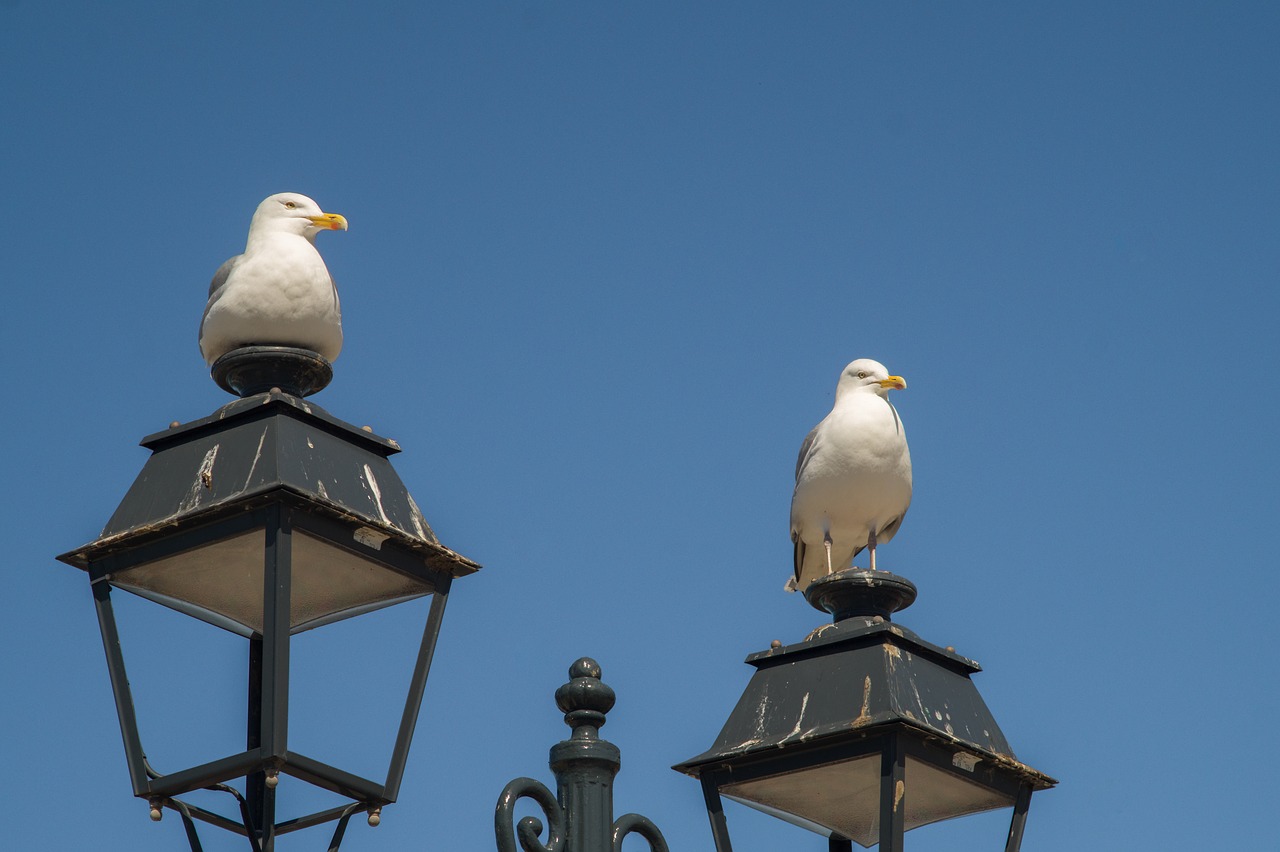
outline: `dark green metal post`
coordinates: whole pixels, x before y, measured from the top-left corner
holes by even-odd
[[[637,834],[647,841],[652,852],[669,852],[661,832],[650,820],[637,814],[626,814],[614,821],[613,812],[613,780],[622,765],[618,747],[600,738],[598,733],[615,701],[615,692],[600,680],[601,668],[595,660],[583,657],[569,668],[570,681],[556,690],[556,702],[573,734],[550,749],[550,766],[557,779],[557,795],[554,801],[545,786],[530,778],[519,778],[507,785],[499,799],[494,818],[498,852],[515,852],[517,847],[528,852],[537,849],[547,852],[618,852],[626,835]],[[550,830],[545,844],[539,840],[544,824],[529,816],[512,826],[515,801],[524,797],[533,798],[548,818]]]
[[[606,714],[615,703],[615,692],[600,680],[601,669],[595,661],[584,658],[575,662],[569,672],[571,680],[556,691],[557,706],[565,713],[564,720],[573,730],[571,737],[556,744],[550,751],[550,766],[557,779],[557,798],[566,815],[566,838],[570,852],[609,852],[612,824],[612,782],[621,765],[620,752],[614,744],[599,738],[598,729],[606,722]]]

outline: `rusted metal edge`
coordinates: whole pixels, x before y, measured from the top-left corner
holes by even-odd
[[[145,436],[139,443],[144,447],[155,451],[173,442],[210,431],[219,432],[225,430],[227,422],[242,419],[250,422],[279,414],[292,417],[302,422],[310,422],[345,439],[353,439],[385,457],[402,451],[398,443],[335,417],[322,407],[282,392],[268,392],[233,401],[207,416]]]
[[[771,663],[788,657],[793,660],[830,653],[837,647],[848,644],[866,645],[889,643],[910,648],[927,656],[967,669],[972,674],[983,670],[977,661],[927,641],[909,629],[891,622],[853,626],[848,621],[833,625],[827,625],[812,632],[800,642],[749,654],[743,662],[758,668],[767,667]]]
[[[455,578],[477,572],[482,566],[441,544],[409,535],[399,528],[369,517],[350,512],[333,503],[318,503],[314,496],[287,486],[274,485],[257,492],[246,492],[233,502],[223,502],[202,510],[175,514],[159,521],[99,539],[55,557],[62,562],[87,571],[90,559],[136,547],[161,536],[167,531],[179,525],[197,525],[220,516],[253,510],[285,496],[285,502],[300,506],[305,499],[305,507],[339,521],[377,529],[402,547],[443,559],[451,565],[449,573]]]
[[[1002,771],[1030,783],[1036,791],[1056,786],[1058,781],[1010,756],[996,753],[900,715],[891,713],[881,713],[866,717],[859,717],[852,726],[827,726],[831,729],[808,737],[790,738],[772,742],[750,741],[722,751],[715,756],[704,761],[694,760],[675,765],[672,769],[697,778],[703,770],[717,767],[734,758],[765,758],[772,753],[799,747],[816,750],[825,747],[825,740],[837,738],[847,742],[851,734],[860,739],[881,735],[894,727],[909,727],[923,732],[923,742],[941,744],[950,750],[972,754]]]

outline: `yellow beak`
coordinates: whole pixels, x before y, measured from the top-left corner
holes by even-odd
[[[891,376],[879,382],[881,388],[896,389],[901,390],[907,387],[905,379],[899,376]]]
[[[348,225],[347,220],[341,214],[325,213],[318,216],[308,217],[317,227],[330,230],[348,230]]]

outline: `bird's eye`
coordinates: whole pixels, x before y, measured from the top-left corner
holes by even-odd
[[[865,379],[869,374],[865,371],[859,371],[856,376],[860,379]]]
[[[284,206],[288,209],[295,209],[298,205],[292,201],[285,201]]]

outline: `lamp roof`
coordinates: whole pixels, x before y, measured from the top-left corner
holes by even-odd
[[[1055,780],[1019,762],[969,676],[981,669],[977,662],[925,641],[910,630],[876,616],[849,618],[817,629],[802,642],[753,654],[745,660],[757,670],[711,749],[673,768],[697,778],[704,769],[749,762],[755,763],[803,749],[819,749],[823,743],[838,744],[893,729],[972,753],[1030,781],[1037,790],[1055,785]]]
[[[100,556],[121,551],[165,535],[166,531],[211,522],[267,501],[284,500],[379,536],[390,538],[420,555],[435,568],[456,577],[476,571],[480,566],[442,545],[387,458],[401,450],[395,442],[337,419],[317,405],[275,389],[226,404],[210,416],[147,436],[140,442],[152,455],[97,539],[58,558],[81,569]]]

